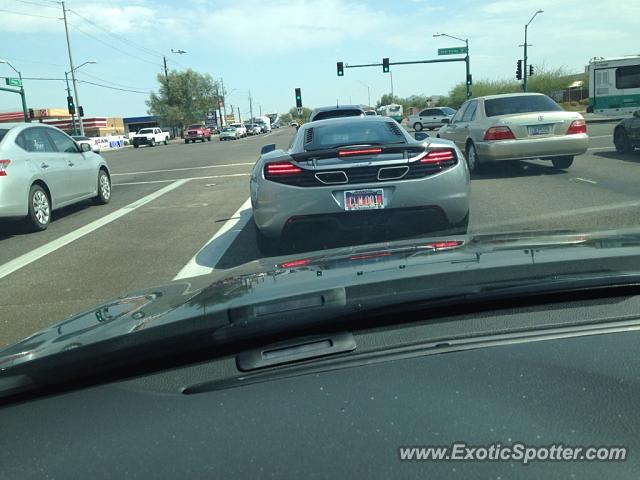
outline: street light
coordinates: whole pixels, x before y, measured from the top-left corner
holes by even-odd
[[[464,39],[444,33],[437,33],[432,36],[435,37],[446,37],[464,42],[466,46],[466,55],[465,59],[466,69],[466,81],[465,79],[466,87],[466,94],[467,100],[471,95],[471,83],[470,64],[469,49],[468,38]]]
[[[367,88],[368,96],[368,107],[371,107],[370,90],[370,89],[369,85],[368,85],[363,82],[359,80],[358,81],[359,83]]]
[[[21,72],[19,71],[12,65],[6,60],[0,60],[0,64],[6,64],[18,74],[20,82],[20,92],[22,103],[24,119],[25,123],[29,121],[26,103],[26,100],[24,92],[24,88],[22,83],[22,79]]]
[[[90,60],[85,62],[74,68],[68,72],[65,72],[66,85],[67,89],[67,94],[68,98],[71,97],[71,93],[69,84],[68,75],[71,74],[83,66],[87,64],[95,64],[98,62],[95,60]],[[82,118],[79,114],[79,102],[76,88],[75,95],[76,99],[76,104],[75,109],[78,110],[78,116],[80,128],[80,134],[84,137],[84,128]],[[75,113],[71,113],[72,119],[72,126],[74,135],[77,133],[76,130]]]
[[[525,26],[524,50],[524,54],[523,85],[523,91],[526,92],[527,90],[527,78],[528,74],[527,63],[527,35],[528,27],[537,15],[545,12],[541,9],[534,13],[534,14],[529,21]]]

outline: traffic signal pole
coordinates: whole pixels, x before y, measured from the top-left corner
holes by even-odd
[[[74,110],[71,114],[72,120],[72,130],[74,135],[77,135],[76,128],[75,111],[75,107],[74,105]],[[71,97],[71,92],[68,77],[68,72],[65,72],[66,87],[67,93],[67,98]]]

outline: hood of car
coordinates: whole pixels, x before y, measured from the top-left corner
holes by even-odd
[[[260,259],[226,270],[215,271],[209,275],[176,281],[169,284],[132,293],[90,309],[33,335],[0,353],[0,370],[31,360],[70,349],[186,320],[211,319],[222,313],[315,292],[347,288],[363,288],[374,297],[390,296],[400,282],[439,284],[439,277],[456,278],[467,282],[484,278],[488,273],[504,281],[525,278],[532,274],[557,275],[594,271],[603,272],[640,271],[640,230],[590,233],[511,233],[402,241],[334,249],[302,255]],[[222,314],[216,321],[223,325],[229,322]]]

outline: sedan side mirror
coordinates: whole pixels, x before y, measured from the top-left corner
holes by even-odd
[[[276,149],[276,145],[274,144],[270,144],[263,146],[261,149],[261,155],[263,155],[270,152],[275,150]]]
[[[82,152],[88,152],[92,151],[92,149],[90,145],[86,143],[82,143],[81,145],[80,143],[80,148]]]
[[[415,132],[414,136],[415,140],[419,141],[423,141],[428,138],[428,134],[424,132]]]
[[[447,124],[451,123],[451,120],[448,118],[443,118],[442,121],[443,124]]]

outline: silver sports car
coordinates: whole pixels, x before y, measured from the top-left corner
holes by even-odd
[[[417,141],[391,118],[367,116],[321,120],[304,124],[296,134],[288,150],[276,150],[274,145],[266,145],[251,174],[250,189],[258,247],[266,255],[279,251],[279,239],[292,230],[322,227],[346,231],[374,226],[412,225],[419,231],[467,232],[470,188],[469,172],[462,153],[452,142],[431,138]]]

